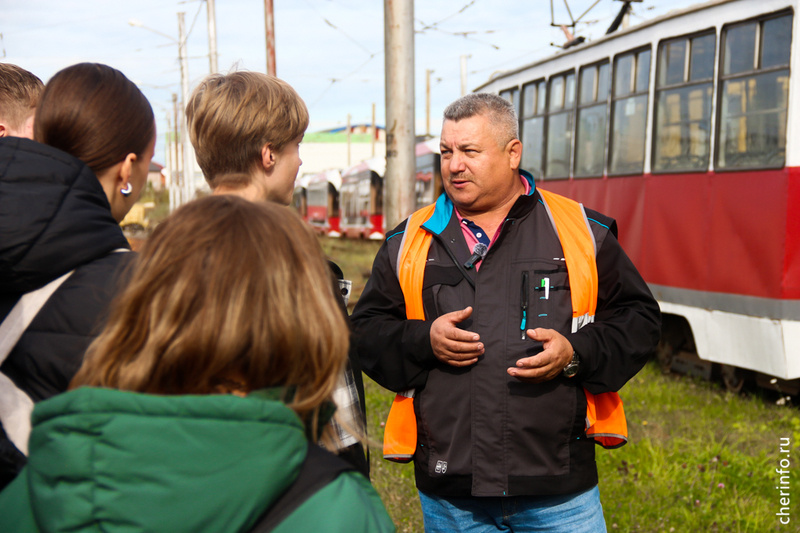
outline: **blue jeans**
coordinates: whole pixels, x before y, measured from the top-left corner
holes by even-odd
[[[420,496],[426,533],[446,533],[459,532],[482,533],[511,532],[516,533],[540,532],[553,533],[606,533],[606,528],[602,508],[599,497],[599,490],[596,486],[584,492],[563,496],[552,496],[440,498],[420,491]]]

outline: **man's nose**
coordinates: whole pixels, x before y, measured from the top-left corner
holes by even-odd
[[[454,151],[450,159],[449,164],[449,169],[451,173],[457,173],[465,170],[465,167],[463,155],[459,153]]]

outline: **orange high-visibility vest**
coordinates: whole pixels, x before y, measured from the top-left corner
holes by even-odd
[[[573,311],[572,333],[594,320],[597,302],[598,280],[596,261],[596,243],[582,204],[538,188],[548,215],[561,242],[567,267]],[[397,274],[404,296],[407,318],[425,320],[422,298],[422,288],[426,261],[432,235],[420,227],[434,214],[435,205],[431,205],[416,212],[409,218],[398,257]],[[595,395],[584,389],[587,402],[586,435],[605,448],[617,448],[627,443],[627,424],[621,399],[616,392]],[[384,459],[406,463],[412,459],[416,446],[416,419],[413,407],[414,389],[396,395],[385,426],[384,439]]]

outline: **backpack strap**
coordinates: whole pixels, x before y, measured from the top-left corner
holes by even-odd
[[[333,454],[313,443],[309,443],[305,460],[301,466],[299,474],[294,481],[260,518],[250,533],[267,533],[271,531],[308,499],[343,473],[349,471],[357,471],[354,467]]]

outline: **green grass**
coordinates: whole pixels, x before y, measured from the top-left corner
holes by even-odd
[[[597,450],[601,497],[609,531],[664,532],[745,532],[798,531],[800,516],[800,415],[796,407],[777,406],[757,394],[746,397],[729,394],[716,384],[679,376],[662,374],[656,363],[650,363],[621,390],[628,421],[630,443],[618,450]],[[382,460],[380,449],[373,449],[371,454],[372,480],[400,532],[423,532],[421,514],[411,465],[399,465]],[[322,239],[323,248],[362,292],[378,244],[372,242]],[[369,436],[379,443],[383,437],[382,425],[394,395],[380,387],[365,376]],[[775,514],[781,509],[776,470],[782,458],[789,458],[791,524],[781,526]],[[788,457],[779,452],[781,437],[791,439],[791,451]],[[358,298],[354,291],[351,304]]]

